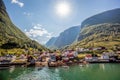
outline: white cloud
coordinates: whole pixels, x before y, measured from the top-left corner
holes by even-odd
[[[29,30],[26,29],[24,30],[27,36],[30,37],[30,38],[35,40],[42,44],[44,44],[52,37],[52,33],[49,33],[46,29],[42,28],[43,26],[39,24],[37,24],[32,26],[34,27]]]
[[[23,3],[18,0],[11,0],[11,3],[17,4],[21,7],[25,6],[24,5],[24,3]]]
[[[23,14],[27,16],[31,16],[32,14],[27,12],[23,12]]]

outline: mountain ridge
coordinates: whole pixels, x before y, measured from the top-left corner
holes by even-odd
[[[106,47],[110,49],[113,49],[114,46],[118,46],[120,43],[120,8],[116,8],[118,9],[115,9],[107,11],[104,12],[93,16],[88,18],[82,22],[81,27],[82,27],[79,34],[78,41],[75,43],[69,46],[71,47],[68,48],[74,48],[78,46],[81,47],[97,47],[102,46]]]
[[[47,46],[50,47],[57,48],[61,48],[71,44],[76,40],[79,33],[80,27],[81,26],[73,26],[75,27],[71,27],[67,29],[60,33],[60,34],[54,42],[55,43],[51,46]],[[50,40],[48,42],[50,42],[51,38]],[[45,43],[47,44],[49,43]]]
[[[9,16],[6,10],[6,8],[4,2],[1,0],[0,1],[0,48],[15,48],[13,47],[18,48],[24,48],[25,46],[34,48],[45,49],[43,50],[47,49],[43,46],[39,44],[37,44],[39,43],[35,41],[33,40],[32,40],[25,35],[19,28],[14,25]]]
[[[120,23],[120,19],[119,19],[116,21],[113,20],[117,18],[118,18],[117,15],[120,15],[120,8],[116,8],[114,9],[105,11],[92,16],[84,20],[81,25],[81,28],[86,27],[92,25],[94,25],[104,23],[116,23],[116,22]],[[109,18],[110,19],[107,18],[108,16]],[[93,18],[94,16],[94,20]],[[104,17],[103,18],[103,16],[104,16]],[[98,20],[99,20],[99,21],[98,22]],[[96,23],[96,21],[97,21],[97,22]],[[116,16],[115,16],[115,15],[116,15]]]

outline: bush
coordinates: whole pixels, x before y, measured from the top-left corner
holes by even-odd
[[[1,46],[2,49],[12,49],[18,47],[18,44],[13,42],[9,43],[6,43]]]

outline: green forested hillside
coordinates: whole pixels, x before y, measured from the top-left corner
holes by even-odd
[[[103,23],[105,24],[101,24],[90,26],[86,28],[84,28],[82,29],[80,34],[81,38],[78,39],[82,39],[77,43],[74,43],[71,47],[71,48],[75,48],[76,46],[85,47],[96,47],[103,46],[109,48],[114,48],[112,47],[116,46],[120,44],[120,24],[115,23],[117,24],[113,24]]]
[[[116,9],[108,11],[107,11],[96,15],[89,18],[84,21],[83,22],[81,26],[82,27],[79,34],[78,41],[78,42],[73,44],[68,48],[74,48],[78,46],[79,47],[96,47],[103,46],[111,49],[115,46],[119,46],[120,44],[120,12],[119,14],[120,10],[120,9]]]
[[[5,49],[20,48],[27,48],[25,47],[31,48],[35,48],[43,50],[47,49],[46,48],[39,44],[37,42],[30,39],[19,29],[12,23],[6,10],[6,8],[2,0],[0,0],[0,47],[1,49]]]

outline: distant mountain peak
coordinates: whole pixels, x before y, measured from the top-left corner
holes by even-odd
[[[59,36],[55,38],[51,38],[47,43],[46,45],[49,47],[60,48],[64,47],[73,43],[77,38],[80,30],[80,26],[74,26],[72,27],[71,27],[65,30],[61,33],[60,34]],[[48,46],[48,44],[49,44],[49,45]]]

